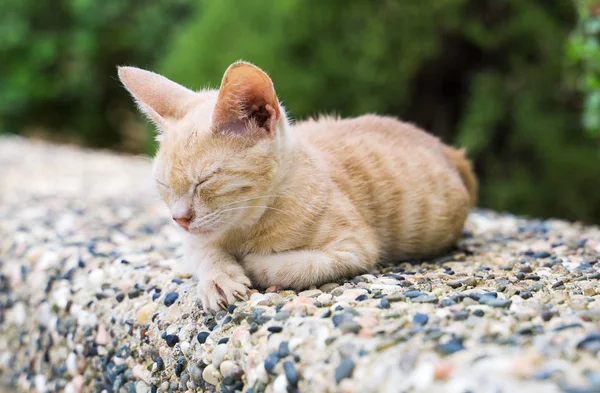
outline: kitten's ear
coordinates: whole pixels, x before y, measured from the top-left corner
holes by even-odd
[[[133,67],[118,67],[118,74],[121,81],[125,87],[133,97],[142,113],[146,114],[150,119],[154,121],[159,128],[163,128],[171,120],[179,119],[185,115],[195,95],[194,92],[162,76],[152,72]]]
[[[258,67],[246,62],[238,61],[230,66],[224,74],[212,118],[214,130],[218,132],[230,132],[240,134],[244,133],[251,129],[258,129],[268,133],[275,132],[276,123],[282,114],[272,82],[268,75]]]

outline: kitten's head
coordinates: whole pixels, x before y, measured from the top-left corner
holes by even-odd
[[[173,219],[183,228],[191,233],[204,235],[220,233],[230,228],[252,224],[265,212],[267,202],[273,198],[284,153],[290,142],[287,120],[283,108],[279,103],[271,79],[262,70],[247,62],[236,62],[226,70],[219,90],[192,91],[155,73],[131,67],[119,67],[119,77],[138,105],[139,109],[153,121],[159,130],[158,139],[160,146],[154,161],[154,175],[161,197],[170,209]]]

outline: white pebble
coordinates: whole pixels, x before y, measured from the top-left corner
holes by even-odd
[[[396,284],[392,285],[386,284],[378,284],[376,283],[369,286],[372,291],[374,290],[378,290],[384,293],[385,294],[390,294],[394,293],[399,292],[399,288]]]
[[[49,251],[49,252],[44,253],[39,259],[36,268],[43,270],[54,266],[58,263],[59,259],[57,254],[54,252]]]
[[[215,348],[212,354],[212,363],[216,369],[217,368],[218,368],[223,361],[227,352],[228,349],[226,344],[220,344]]]
[[[41,303],[39,307],[37,316],[39,324],[45,327],[49,327],[52,319],[52,315],[51,306],[48,302],[45,301]]]
[[[21,302],[17,302],[13,307],[12,314],[13,316],[13,320],[14,324],[18,326],[22,326],[25,322],[26,316],[26,312],[24,304]]]
[[[256,368],[257,379],[261,382],[265,384],[269,382],[269,377],[265,368],[264,369],[264,364],[262,361]]]
[[[73,255],[67,259],[64,263],[64,265],[63,269],[65,272],[73,268],[76,268],[78,265],[79,260],[79,256],[77,255]]]
[[[434,368],[433,364],[423,364],[418,367],[414,372],[412,378],[412,382],[415,387],[419,390],[426,390],[433,382]]]
[[[215,386],[218,386],[219,382],[219,373],[215,367],[214,365],[210,364],[204,370],[202,374],[203,379],[207,382]]]
[[[248,386],[254,386],[257,382],[261,382],[265,384],[269,382],[269,377],[264,367],[263,361],[253,369],[249,370],[247,376]]]
[[[273,384],[273,393],[287,393],[287,380],[284,374],[280,374],[275,380]]]
[[[348,289],[344,291],[342,295],[337,299],[342,300],[352,301],[359,297],[359,296],[368,294],[368,292],[366,289],[358,288],[354,288],[352,289]]]
[[[77,371],[77,359],[75,353],[71,352],[70,352],[66,360],[66,365],[67,369],[71,375],[76,375]]]
[[[299,338],[294,338],[289,341],[289,345],[290,351],[294,351],[303,343],[303,339]]]
[[[184,341],[180,343],[180,348],[183,353],[187,354],[190,347],[190,343],[186,341]]]
[[[332,300],[333,296],[331,294],[327,293],[323,293],[317,297],[317,301],[324,305],[329,305]]]
[[[81,327],[85,328],[90,327],[94,327],[96,326],[98,322],[97,317],[96,315],[83,309],[76,313],[78,323]]]
[[[276,293],[270,293],[265,295],[266,297],[270,302],[273,306],[276,306],[282,303],[283,303],[283,298],[280,294]]]
[[[75,344],[74,349],[76,354],[83,356],[84,352],[85,352],[85,348],[83,344],[79,343],[80,344]]]
[[[104,272],[100,269],[94,269],[89,273],[88,278],[89,282],[99,287],[100,286],[102,285],[104,278]]]
[[[136,393],[147,393],[149,392],[149,388],[147,384],[146,384],[142,381],[138,381],[135,386],[136,390]]]
[[[389,285],[394,287],[398,287],[397,286],[398,281],[392,278],[384,277],[382,277],[375,280],[375,283],[385,285]]]
[[[321,290],[317,289],[311,289],[303,291],[297,294],[299,295],[297,296],[313,297],[319,296],[322,292]]]
[[[137,379],[145,381],[149,381],[151,376],[151,373],[145,367],[140,364],[136,364],[132,369],[132,375]]]
[[[46,379],[44,375],[40,374],[39,374],[35,376],[34,380],[35,388],[37,392],[38,393],[45,393],[47,392]]]
[[[266,296],[262,294],[258,293],[253,293],[250,298],[251,306],[254,307],[258,305],[259,305],[266,300]]]
[[[56,304],[59,308],[64,310],[66,308],[70,295],[70,290],[67,286],[63,286],[53,291],[53,298],[54,304]]]
[[[220,371],[223,376],[227,376],[230,375],[235,368],[236,364],[229,360],[226,360],[221,363],[220,367]]]

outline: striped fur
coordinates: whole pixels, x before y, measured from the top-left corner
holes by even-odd
[[[173,211],[188,211],[192,217],[185,239],[186,268],[199,279],[199,293],[206,308],[215,309],[242,297],[248,285],[288,287],[302,289],[369,271],[383,258],[396,260],[434,255],[453,245],[461,234],[467,214],[476,201],[477,183],[470,164],[463,151],[444,145],[436,138],[412,125],[390,117],[367,115],[351,119],[326,117],[290,124],[281,105],[273,101],[275,93],[266,74],[251,64],[237,62],[225,75],[220,91],[208,90],[193,93],[181,87],[171,87],[167,82],[155,83],[156,74],[128,67],[120,69],[121,79],[145,113],[150,113],[162,133],[162,141],[155,160],[154,172],[162,198]],[[176,98],[179,93],[185,108],[177,108]],[[169,98],[169,102],[160,102],[161,94]]]

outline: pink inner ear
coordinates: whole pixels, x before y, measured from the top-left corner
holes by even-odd
[[[272,82],[268,75],[258,68],[248,63],[237,62],[230,66],[224,75],[213,116],[213,127],[219,131],[229,131],[240,135],[253,126],[270,132],[274,131],[276,122],[280,115],[279,106]]]

